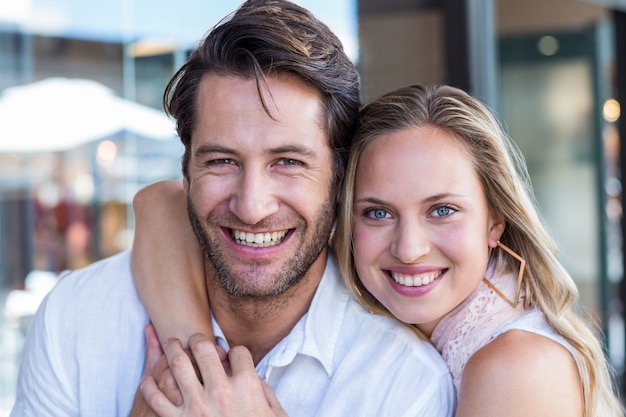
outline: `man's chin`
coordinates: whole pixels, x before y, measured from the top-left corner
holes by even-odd
[[[276,274],[275,264],[272,264],[262,268],[257,265],[253,268],[244,268],[237,271],[225,271],[224,268],[217,268],[219,280],[222,286],[230,296],[260,299],[265,299],[277,297],[284,293],[300,279],[297,277],[290,277],[283,274]],[[261,269],[267,269],[273,272],[264,273]]]

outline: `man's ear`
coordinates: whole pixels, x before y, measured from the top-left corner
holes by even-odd
[[[189,192],[189,182],[187,176],[183,176],[183,187],[184,191],[188,194]]]

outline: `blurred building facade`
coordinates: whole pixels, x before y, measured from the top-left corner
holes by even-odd
[[[626,134],[619,104],[625,102],[626,2],[622,0],[527,0],[354,0],[358,19],[358,66],[362,79],[363,100],[371,99],[393,88],[411,84],[452,84],[480,97],[497,115],[525,154],[541,210],[562,248],[562,259],[581,289],[581,304],[597,322],[618,375],[624,375],[625,339],[623,312],[624,289],[623,200],[620,138]],[[12,290],[25,290],[27,277],[33,271],[57,272],[82,266],[130,247],[134,219],[129,205],[137,189],[159,179],[180,178],[180,146],[177,140],[153,139],[128,130],[102,137],[92,138],[72,148],[21,152],[1,149],[15,138],[0,137],[0,305]],[[97,39],[34,33],[9,23],[0,23],[0,99],[11,88],[52,78],[89,79],[107,87],[114,95],[159,111],[162,93],[169,78],[185,59],[192,45],[119,39]],[[4,314],[10,328],[0,341],[0,417],[10,404],[24,323]],[[70,112],[65,122],[69,125],[79,122]]]
[[[128,248],[132,239],[133,220],[131,206],[132,197],[139,188],[160,179],[180,178],[180,160],[182,146],[174,134],[174,127],[161,110],[161,99],[165,86],[190,49],[157,48],[153,45],[116,40],[70,37],[29,31],[21,26],[0,23],[0,172],[0,348],[0,416],[7,416],[13,402],[19,355],[30,317],[41,300],[42,288],[48,286],[41,278],[45,272],[55,275],[67,269],[75,269]],[[27,108],[22,130],[45,123],[37,137],[24,137],[20,131],[7,133],[6,126],[12,124],[15,102],[26,89],[43,89],[52,87],[53,97],[38,96],[33,92],[33,102]],[[113,121],[113,111],[149,115],[146,130],[138,126],[105,126]],[[86,124],[84,137],[67,144],[54,143],[55,139],[63,139],[59,132],[80,131],[78,127]],[[93,124],[103,122],[102,135],[94,135]],[[38,101],[45,100],[49,109],[38,111]],[[99,99],[120,105],[115,111]],[[163,126],[162,132],[150,133],[155,125]]]

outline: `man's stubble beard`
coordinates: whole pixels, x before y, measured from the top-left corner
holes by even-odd
[[[335,216],[334,205],[329,198],[324,202],[314,220],[316,226],[313,236],[302,242],[293,257],[288,260],[279,271],[274,271],[272,281],[273,285],[269,288],[262,290],[253,285],[243,285],[248,281],[242,277],[237,279],[234,272],[229,267],[227,258],[216,243],[212,240],[203,225],[212,225],[211,229],[218,231],[219,227],[210,215],[203,222],[188,195],[187,205],[190,222],[204,253],[214,270],[223,288],[234,300],[263,301],[274,299],[299,283],[327,246],[334,222]],[[252,267],[248,275],[253,276],[256,270],[266,273],[265,268],[271,267],[259,264]],[[301,218],[297,233],[303,230],[306,224],[305,220]],[[254,284],[253,277],[249,280]],[[297,236],[291,236],[292,239]]]

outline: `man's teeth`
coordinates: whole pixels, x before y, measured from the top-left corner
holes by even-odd
[[[438,277],[442,274],[442,271],[438,271],[427,274],[413,275],[404,274],[393,272],[390,273],[395,282],[401,285],[412,287],[413,286],[420,286],[428,284],[434,281]]]
[[[288,232],[288,230],[270,232],[260,233],[251,233],[238,230],[231,230],[231,235],[235,240],[237,244],[239,244],[254,247],[266,247],[278,244],[282,241]]]

